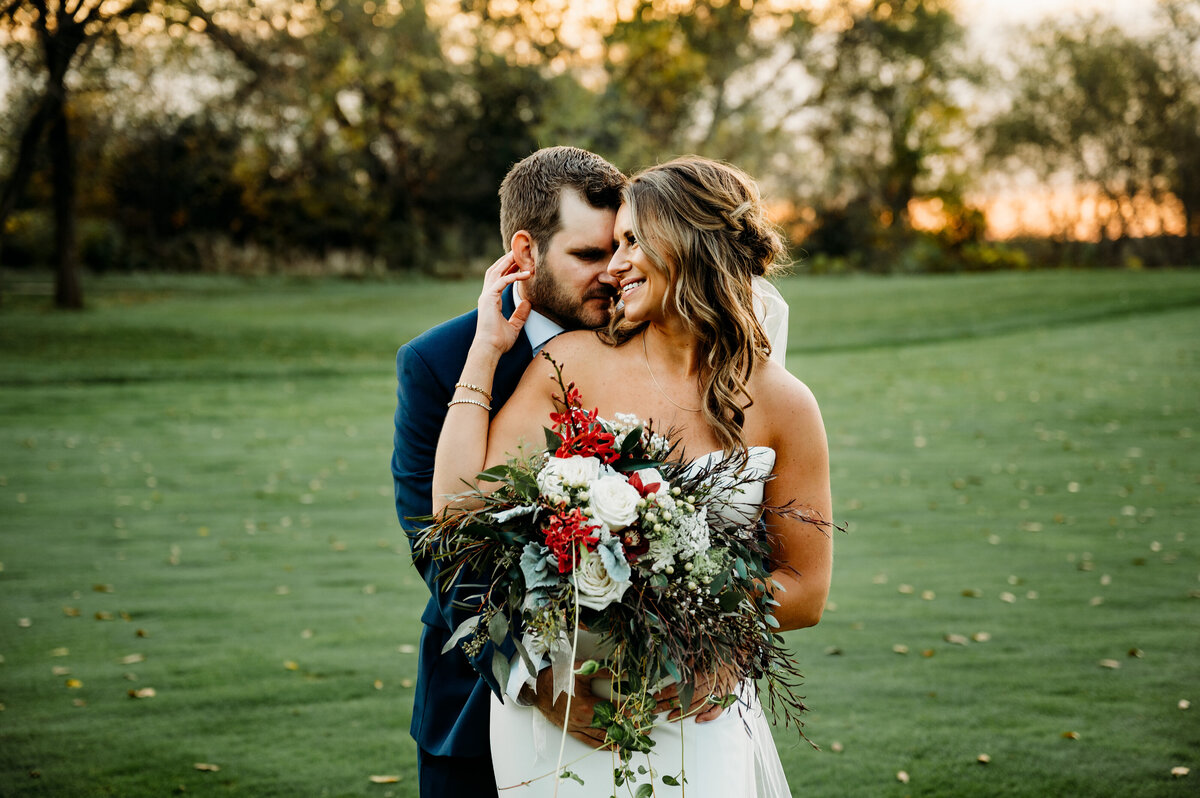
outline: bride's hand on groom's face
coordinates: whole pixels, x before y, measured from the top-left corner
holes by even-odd
[[[569,718],[568,713],[568,696],[564,692],[554,702],[553,672],[551,668],[545,668],[537,674],[536,705],[543,715],[560,728],[567,727],[568,734],[589,747],[601,748],[605,741],[605,730],[591,727],[595,705],[604,699],[592,694],[592,680],[611,678],[612,673],[604,669],[585,675],[574,674],[574,694],[570,697]]]
[[[520,269],[511,251],[500,258],[485,272],[484,283],[478,302],[478,317],[474,344],[488,348],[498,355],[508,351],[514,344],[529,315],[531,308],[530,303],[525,300],[518,304],[511,317],[505,318],[502,308],[502,294],[509,285],[530,278],[531,272]]]

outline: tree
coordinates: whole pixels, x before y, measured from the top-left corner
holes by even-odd
[[[40,53],[43,89],[21,133],[14,165],[0,193],[0,229],[8,218],[33,173],[39,148],[45,143],[50,157],[53,179],[53,207],[55,226],[55,306],[67,309],[83,308],[83,297],[79,274],[76,207],[76,180],[67,78],[98,42],[117,33],[121,25],[146,13],[150,7],[150,0],[8,0],[0,6],[0,21],[12,39],[36,46]]]
[[[957,203],[955,158],[964,139],[966,120],[958,84],[970,85],[976,78],[962,53],[963,30],[947,0],[870,0],[853,5],[836,7],[821,21],[820,47],[807,61],[818,88],[809,101],[804,131],[814,153],[808,167],[824,178],[814,197],[828,236],[851,248],[874,238],[878,243],[905,239],[911,232],[909,204],[920,196],[942,196]]]
[[[590,144],[598,150],[612,152],[617,161],[629,168],[645,166],[686,151],[733,161],[752,172],[765,170],[791,106],[789,83],[780,76],[801,71],[799,63],[813,28],[805,11],[780,9],[773,4],[700,0],[683,5],[641,0],[606,32],[604,39],[605,86],[591,123]]]
[[[1015,163],[1035,171],[1044,180],[1064,174],[1082,188],[1104,198],[1098,233],[1109,243],[1125,239],[1137,214],[1134,201],[1143,196],[1159,207],[1173,195],[1181,204],[1186,235],[1200,234],[1200,16],[1200,2],[1162,2],[1158,7],[1160,30],[1149,36],[1133,35],[1101,17],[1090,17],[1065,25],[1030,33],[1030,46],[1021,59],[1012,88],[1011,107],[993,120],[991,155],[995,161]]]

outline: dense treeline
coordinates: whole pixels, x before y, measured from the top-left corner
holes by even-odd
[[[810,268],[922,271],[1021,268],[1087,259],[1100,263],[1179,262],[1200,230],[1200,1],[1160,0],[1152,29],[1127,32],[1101,16],[1015,34],[1001,61],[973,52],[960,9],[950,0],[863,0],[823,5],[626,0],[610,18],[590,17],[560,2],[360,0],[0,0],[0,31],[9,85],[0,120],[0,257],[5,266],[56,265],[62,306],[80,302],[72,273],[80,262],[93,269],[328,270],[461,270],[499,250],[496,187],[509,165],[540,145],[565,142],[593,149],[629,171],[687,151],[727,159],[758,176]],[[1093,197],[1094,242],[1076,243],[1079,219],[1061,219],[1047,243],[989,243],[981,198],[1006,175],[1068,181]],[[1147,229],[1146,214],[1171,217]]]

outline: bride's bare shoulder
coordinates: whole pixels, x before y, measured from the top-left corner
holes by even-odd
[[[595,331],[587,330],[563,332],[547,343],[530,365],[529,370],[542,374],[552,375],[553,367],[548,360],[551,359],[563,369],[564,375],[568,381],[578,381],[581,376],[603,369],[614,348],[600,339]]]
[[[755,400],[754,406],[762,413],[775,434],[794,434],[801,430],[823,428],[820,410],[815,396],[809,387],[779,364],[769,360],[756,374],[751,390]]]
[[[604,341],[596,331],[586,330],[566,332],[557,336],[546,344],[543,351],[557,362],[564,365],[569,364],[576,368],[604,363],[613,356],[618,348]]]

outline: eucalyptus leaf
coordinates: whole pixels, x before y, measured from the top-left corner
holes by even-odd
[[[498,646],[502,644],[508,635],[509,629],[509,622],[507,616],[502,613],[497,613],[491,617],[488,627],[488,632],[489,638],[494,644]]]
[[[508,682],[511,668],[509,659],[502,654],[498,646],[493,648],[492,655],[492,672],[498,685],[504,690]]]
[[[478,625],[481,615],[472,615],[463,621],[457,628],[443,647],[441,653],[445,654],[454,648],[458,643],[472,633]]]

